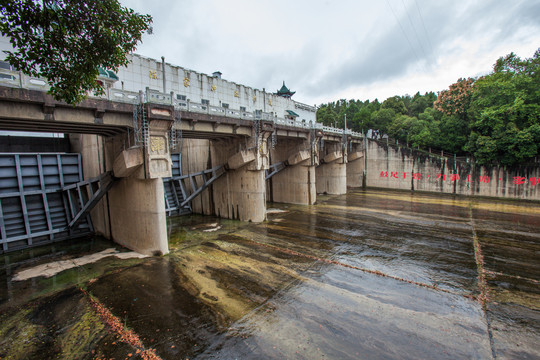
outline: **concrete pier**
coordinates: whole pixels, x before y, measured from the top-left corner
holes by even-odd
[[[323,163],[316,168],[316,176],[317,180],[316,185],[317,193],[321,193],[335,195],[345,194],[347,190],[347,173],[346,175],[347,164],[340,162],[340,158],[330,163]]]
[[[284,139],[279,141],[279,145],[271,151],[271,155],[272,163],[284,162],[286,167],[281,171],[268,180],[267,185],[269,187],[270,201],[275,202],[297,204],[310,205],[315,203],[316,197],[315,164],[311,154],[309,140],[305,141],[296,139]]]
[[[151,255],[168,253],[168,243],[163,184],[162,178],[171,176],[171,165],[168,138],[168,132],[174,118],[174,108],[165,106],[152,104],[145,104],[149,131],[145,147],[143,143],[131,148],[127,146],[136,142],[129,134],[121,134],[105,139],[96,135],[72,135],[70,138],[73,149],[81,153],[85,178],[89,179],[107,171],[113,171],[114,177],[118,179],[109,192],[91,212],[92,220],[97,233],[118,243],[143,254]]]
[[[244,221],[261,222],[266,219],[266,197],[265,170],[268,166],[267,148],[264,140],[256,143],[251,142],[252,146],[247,146],[251,149],[242,149],[246,142],[236,139],[229,139],[219,142],[219,146],[213,142],[211,148],[211,154],[212,166],[227,164],[228,171],[212,185],[213,208],[217,216]]]
[[[340,142],[327,142],[320,153],[321,163],[316,169],[316,185],[317,193],[320,193],[336,195],[345,194],[347,190],[347,151],[346,153],[347,148]]]
[[[353,148],[348,154],[346,171],[347,185],[348,188],[358,188],[363,186],[365,173],[365,163],[364,152],[361,148],[361,144],[356,144]]]
[[[149,255],[164,254],[168,253],[168,245],[167,228],[164,199],[163,182],[161,178],[153,179],[142,179],[143,171],[142,166],[135,174],[118,182],[109,192],[109,204],[112,239],[116,242],[140,253]]]

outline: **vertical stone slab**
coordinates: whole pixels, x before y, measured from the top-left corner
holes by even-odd
[[[307,205],[311,205],[315,203],[316,199],[316,193],[315,166],[294,165],[286,168],[272,177],[273,198],[272,201],[276,202],[285,203]]]
[[[104,142],[102,137],[98,135],[80,134],[70,134],[69,137],[72,149],[72,151],[80,153],[82,159],[83,173],[85,180],[96,177],[101,174],[107,171],[106,166],[106,160],[105,151],[103,147]],[[109,239],[111,238],[109,223],[108,208],[108,202],[107,197],[103,197],[90,213],[93,226],[97,234]]]
[[[183,139],[181,152],[182,160],[182,168],[183,174],[190,174],[199,172],[211,168],[210,153],[210,141],[206,139]],[[207,188],[198,196],[192,200],[191,205],[193,212],[206,215],[210,215],[214,214],[213,205],[211,199],[211,193],[209,188]]]
[[[308,150],[310,146],[309,138],[307,139],[280,139],[277,146],[271,153],[272,164],[286,161],[288,165],[285,169],[274,175],[266,184],[272,188],[271,196],[272,195],[271,201],[275,202],[306,205],[315,204],[316,197],[315,168],[312,151]]]
[[[363,182],[364,170],[364,155],[362,151],[353,151],[348,154],[348,160],[346,168],[347,186],[349,188],[357,188],[362,187]]]
[[[153,179],[141,179],[142,168],[136,174],[120,180],[109,192],[112,239],[116,242],[142,254],[152,255],[168,253],[168,244],[163,182],[161,178]]]
[[[248,143],[249,151],[255,151],[255,159],[244,165],[234,170],[230,169],[219,179],[213,183],[212,188],[215,214],[220,217],[244,221],[259,222],[266,220],[266,195],[265,170],[268,166],[268,159],[265,139],[260,138],[256,144],[252,138]],[[228,139],[212,142],[211,151],[212,166],[227,164],[232,157],[246,150],[246,139]]]
[[[346,194],[347,190],[347,176],[346,171],[347,165],[337,160],[330,163],[323,163],[316,168],[316,185],[317,193],[324,193],[334,195]]]

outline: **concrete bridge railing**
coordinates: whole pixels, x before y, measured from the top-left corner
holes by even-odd
[[[115,102],[120,102],[133,104],[137,104],[145,101],[149,102],[174,106],[175,109],[190,112],[201,113],[245,120],[262,120],[275,122],[275,124],[304,129],[318,129],[329,134],[343,134],[343,129],[325,126],[319,123],[314,123],[303,121],[299,121],[278,117],[274,113],[259,112],[250,112],[220,107],[184,100],[174,92],[164,93],[147,88],[143,91],[136,92],[113,88],[107,88],[104,95],[97,95],[90,92],[89,97],[109,100]],[[39,91],[49,91],[49,86],[45,79],[29,76],[18,71],[0,68],[0,85]],[[362,138],[362,134],[347,130],[345,133],[353,137]]]

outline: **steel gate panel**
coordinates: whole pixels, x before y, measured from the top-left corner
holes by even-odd
[[[177,215],[182,215],[191,213],[191,210],[189,206],[184,207],[180,207],[180,203],[184,200],[181,189],[178,187],[180,186],[171,179],[182,175],[182,170],[181,153],[175,153],[171,154],[172,170],[172,178],[165,178],[163,180],[165,198],[166,216]]]
[[[75,204],[67,199],[63,187],[82,181],[82,173],[81,158],[79,154],[63,154],[0,153],[0,253],[6,252],[66,239],[69,237],[85,235],[91,233],[93,227],[87,218],[75,229],[68,230],[68,225],[73,215],[69,212],[70,207],[78,205],[78,199],[75,199]]]

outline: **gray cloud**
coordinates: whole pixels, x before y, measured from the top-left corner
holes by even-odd
[[[225,79],[268,91],[277,91],[284,79],[291,90],[297,90],[297,100],[321,98],[335,99],[336,94],[350,88],[359,88],[402,79],[414,86],[414,74],[434,76],[442,59],[471,57],[463,48],[473,43],[475,56],[491,53],[493,48],[513,49],[514,44],[522,46],[529,39],[517,38],[527,28],[531,33],[531,41],[540,41],[540,1],[510,1],[488,0],[471,2],[466,0],[444,1],[412,0],[376,2],[355,0],[333,3],[314,0],[299,0],[294,2],[278,0],[272,3],[254,3],[247,0],[230,0],[226,5],[215,0],[202,1],[190,0],[152,3],[140,0],[121,0],[125,5],[154,16],[154,35],[146,36],[137,52],[158,59],[163,55],[168,62],[203,72],[222,71]],[[437,83],[437,78],[433,78],[433,91],[449,85]],[[473,74],[461,73],[455,73],[455,80]]]
[[[469,39],[482,36],[487,42],[478,44],[479,47],[490,48],[496,43],[510,39],[518,29],[527,26],[532,26],[536,29],[540,28],[538,21],[540,17],[540,3],[485,1],[468,7],[461,3],[443,4],[439,3],[425,3],[421,10],[423,21],[428,32],[429,40],[421,23],[415,3],[409,5],[407,13],[414,19],[415,28],[413,28],[407,14],[402,14],[392,28],[382,29],[379,36],[375,35],[368,44],[358,45],[354,56],[339,64],[322,76],[309,84],[306,90],[309,95],[316,96],[322,91],[334,91],[355,85],[369,85],[376,81],[387,80],[404,75],[410,66],[415,66],[421,71],[430,71],[437,56],[443,56],[452,42],[457,38]],[[389,8],[387,16],[393,16]]]

